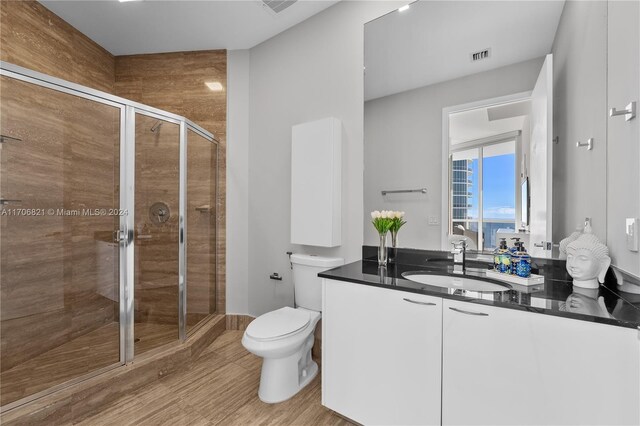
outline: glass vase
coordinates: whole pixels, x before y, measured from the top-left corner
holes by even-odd
[[[379,266],[378,269],[379,280],[380,284],[388,284],[387,281],[388,274],[387,273],[387,268],[385,267]]]
[[[380,237],[378,251],[378,265],[381,266],[387,266],[387,261],[388,261],[387,257],[388,253],[387,254],[386,237],[386,233],[384,234],[380,233],[379,236]]]
[[[396,230],[397,231],[392,230],[391,233],[391,257],[387,260],[391,263],[397,262],[396,261],[397,257],[398,241],[398,231]]]

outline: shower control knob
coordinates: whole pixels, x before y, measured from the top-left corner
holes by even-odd
[[[149,218],[151,222],[156,225],[160,225],[167,222],[170,218],[171,214],[171,211],[168,205],[164,202],[155,202],[149,209]]]

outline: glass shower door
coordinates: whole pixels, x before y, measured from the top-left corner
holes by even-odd
[[[135,355],[179,339],[179,196],[180,124],[157,118],[153,116],[135,113],[135,229],[134,233],[136,266],[135,264],[134,317]]]
[[[119,228],[119,179],[121,106],[73,95],[3,75],[0,79],[0,233],[0,338],[2,354],[0,366],[0,404],[4,406],[82,376],[120,363],[119,285],[119,251],[112,234]]]
[[[188,331],[209,315],[216,312],[216,276],[217,272],[216,251],[217,236],[216,229],[217,165],[217,145],[206,139],[190,128],[187,133],[187,168],[186,191],[186,281],[186,313],[186,327]]]

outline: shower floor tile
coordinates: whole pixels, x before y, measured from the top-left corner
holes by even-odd
[[[115,322],[101,327],[44,353],[1,373],[0,378],[0,405],[4,405],[34,394],[91,372],[119,363],[119,323]],[[176,325],[153,324],[147,323],[135,323],[135,332],[139,339],[135,344],[135,353],[142,353],[174,339],[178,339]]]

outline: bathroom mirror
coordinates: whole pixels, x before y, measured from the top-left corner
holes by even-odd
[[[500,237],[521,237],[533,257],[557,257],[557,243],[590,216],[594,232],[602,238],[606,231],[606,138],[607,2],[569,1],[416,1],[364,25],[364,243],[376,246],[378,238],[368,215],[373,210],[405,210],[406,223],[398,235],[398,247],[449,250],[452,237],[466,235],[483,251],[493,251]],[[576,192],[576,182],[591,191],[587,201]],[[590,138],[597,140],[592,149],[575,145]]]

